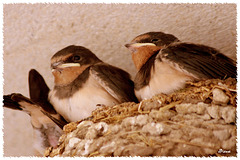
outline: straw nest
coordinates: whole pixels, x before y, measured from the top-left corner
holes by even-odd
[[[133,103],[124,103],[111,107],[103,106],[92,112],[92,116],[85,120],[70,123],[64,127],[64,134],[60,137],[58,147],[56,148],[49,147],[45,152],[45,156],[84,156],[88,157],[97,156],[236,156],[236,79],[229,78],[225,80],[212,79],[195,83],[191,82],[187,83],[186,88],[170,95],[159,94],[151,99],[141,101],[139,104]]]

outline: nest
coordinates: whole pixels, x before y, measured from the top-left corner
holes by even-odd
[[[95,110],[90,118],[77,122],[70,123],[64,127],[64,133],[60,138],[58,148],[47,148],[45,156],[85,156],[89,157],[94,156],[236,156],[236,79],[229,78],[225,80],[211,79],[213,80],[200,81],[196,83],[188,82],[185,88],[169,95],[161,94],[147,100],[143,100],[138,104],[132,102],[120,104],[113,107],[102,106]]]

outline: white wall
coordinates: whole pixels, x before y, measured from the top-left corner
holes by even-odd
[[[205,44],[216,48],[232,58],[236,59],[236,5],[232,4],[162,4],[33,4],[4,4],[4,76],[4,94],[9,94],[14,92],[18,92],[28,96],[28,71],[32,68],[37,69],[44,77],[51,89],[53,86],[53,80],[50,69],[50,59],[53,54],[64,47],[72,44],[85,46],[91,50],[102,60],[126,70],[134,76],[135,72],[130,53],[124,46],[136,36],[142,33],[150,31],[161,31],[173,34],[183,41]],[[32,130],[28,115],[20,112],[4,109],[4,156],[28,156],[33,155],[32,144]]]

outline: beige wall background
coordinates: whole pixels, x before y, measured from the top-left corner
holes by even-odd
[[[129,42],[136,36],[142,33],[150,31],[161,31],[173,34],[183,41],[205,44],[214,47],[234,59],[236,59],[236,15],[237,13],[235,4],[4,4],[4,65],[4,94],[9,94],[15,92],[19,92],[28,97],[28,71],[32,68],[37,69],[44,77],[50,88],[53,88],[53,80],[50,69],[50,59],[53,54],[64,47],[72,44],[85,46],[91,50],[101,59],[106,62],[126,70],[134,76],[136,71],[132,62],[130,53],[123,45]],[[32,143],[32,129],[30,123],[30,119],[27,114],[8,109],[4,109],[4,156],[33,156]]]

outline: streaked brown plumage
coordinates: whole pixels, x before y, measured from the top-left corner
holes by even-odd
[[[118,68],[103,62],[99,59],[88,49],[81,46],[77,46],[71,45],[59,51],[52,57],[51,62],[52,72],[54,76],[55,80],[55,85],[53,89],[49,95],[49,99],[55,108],[57,112],[61,114],[66,120],[71,121],[77,121],[85,118],[91,115],[91,112],[96,109],[97,105],[99,104],[108,106],[112,106],[120,103],[132,101],[137,102],[134,92],[134,84],[130,78],[130,75],[126,72]]]
[[[49,89],[45,82],[43,78],[36,70],[32,69],[29,73],[29,87],[30,99],[22,95],[17,93],[13,93],[8,95],[4,95],[3,98],[4,107],[25,112],[31,116],[31,123],[33,128],[34,142],[33,148],[34,148],[36,156],[43,156],[46,148],[51,146],[56,148],[58,140],[62,133],[63,126],[67,123],[55,110],[48,100],[48,95]],[[46,116],[47,113],[50,117]],[[51,120],[54,119],[54,121]]]
[[[134,81],[135,83],[135,93],[139,100],[150,98],[155,95],[161,93],[169,94],[179,89],[184,87],[186,81],[190,81],[204,79],[219,78],[221,79],[229,77],[236,77],[236,63],[231,59],[226,56],[215,49],[204,45],[189,43],[181,42],[174,36],[170,34],[166,34],[162,32],[149,32],[140,35],[133,39],[131,43],[124,45],[131,50],[132,54],[133,61],[138,71]]]

